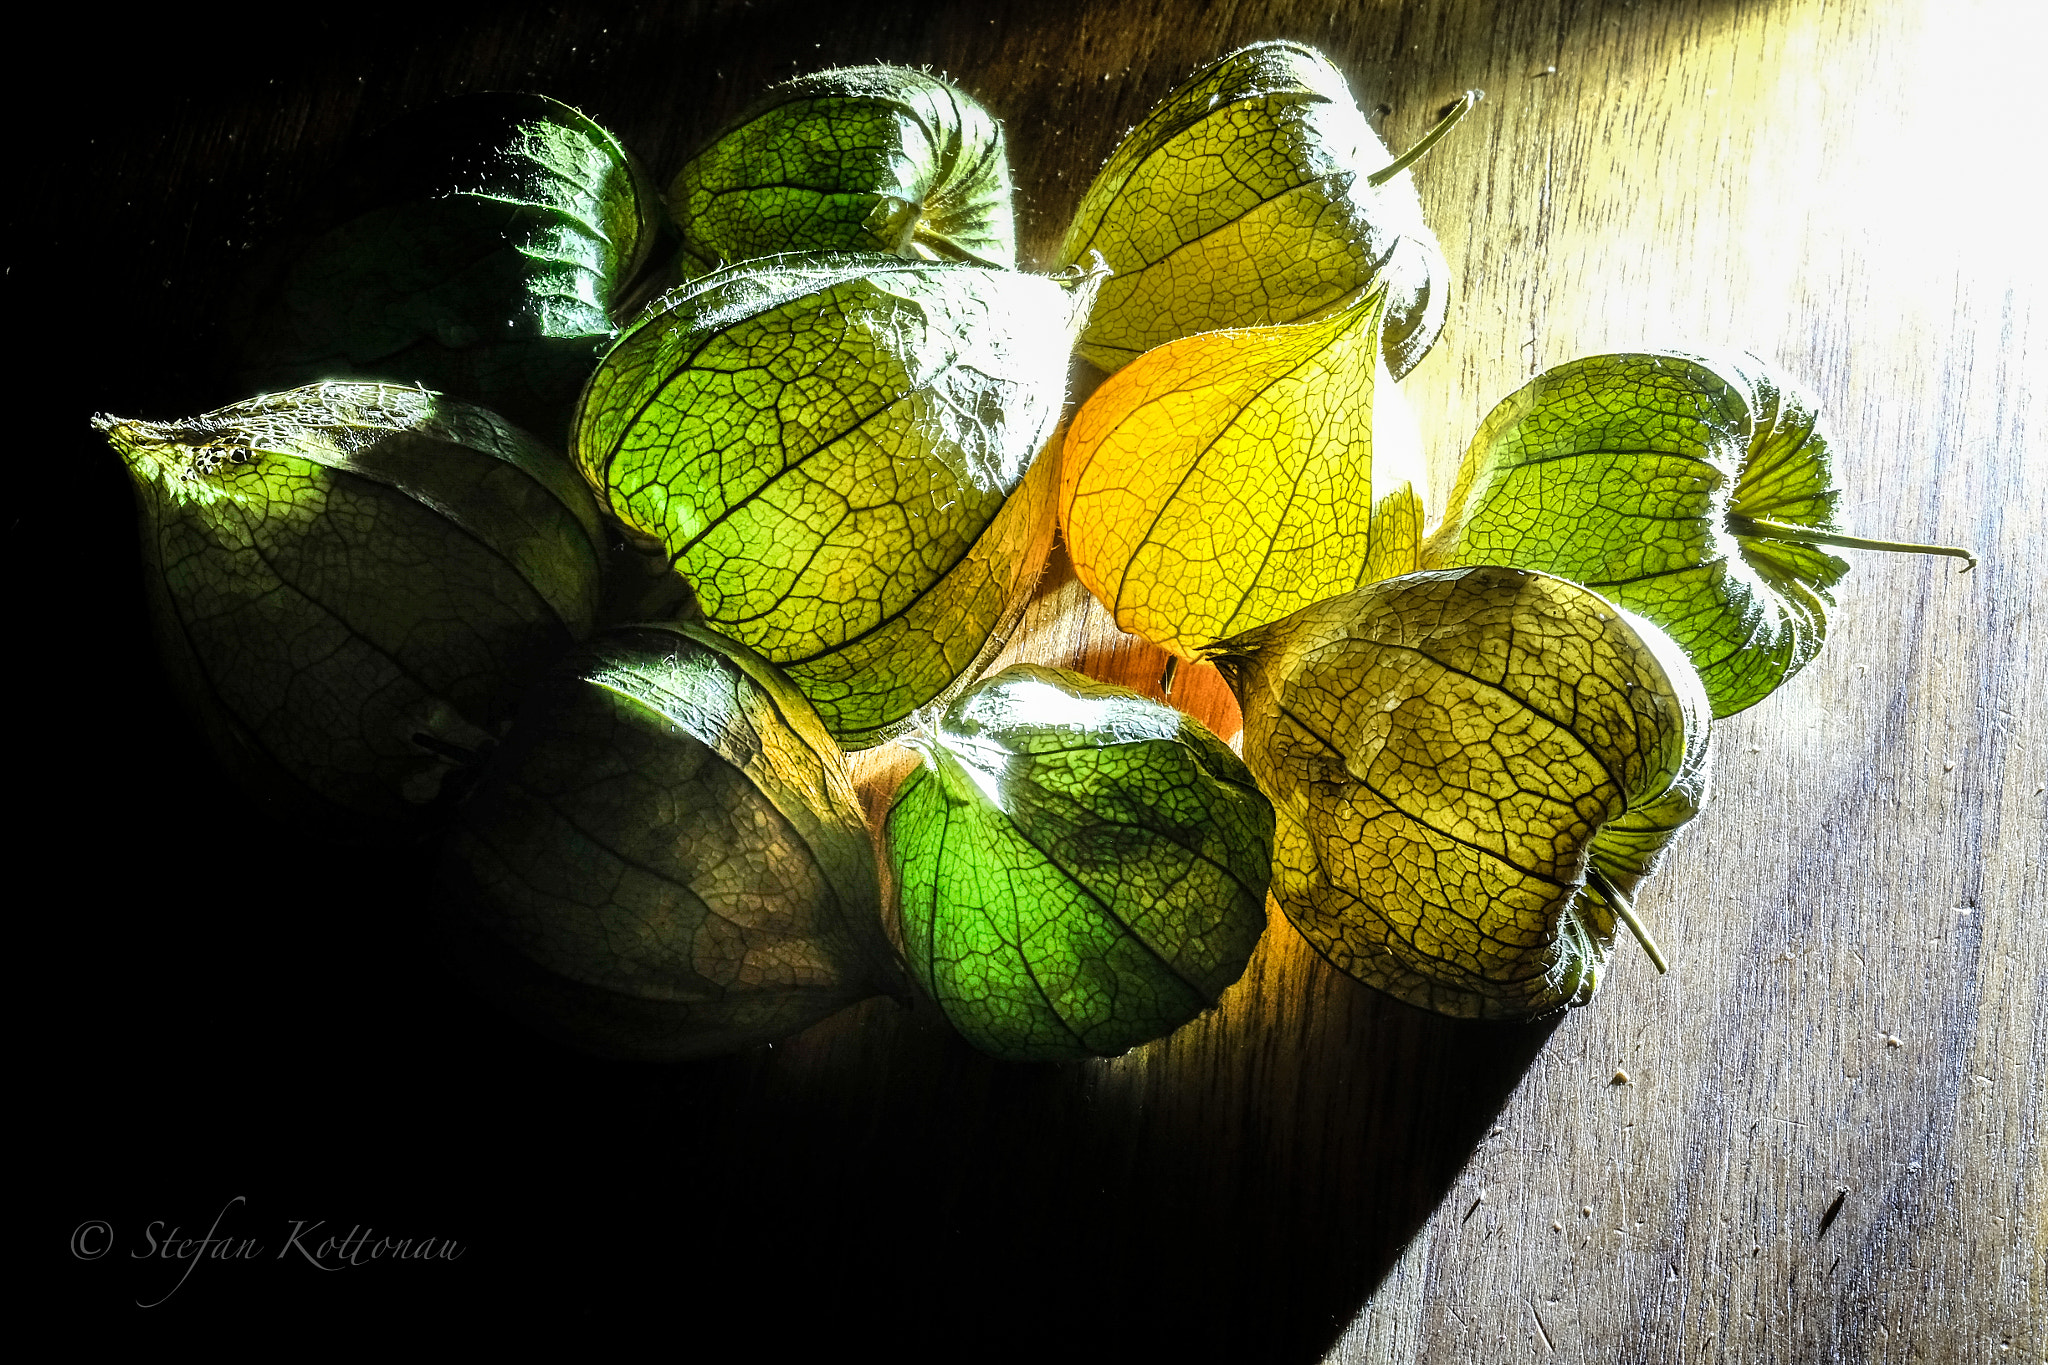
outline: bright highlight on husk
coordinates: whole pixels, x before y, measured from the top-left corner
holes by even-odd
[[[1814,400],[1772,365],[1752,355],[1708,356],[1671,352],[1637,352],[1586,357],[1549,369],[1504,400],[1485,418],[1465,454],[1447,516],[1422,552],[1425,568],[1499,563],[1554,573],[1588,586],[1661,626],[1691,657],[1718,717],[1753,706],[1815,657],[1824,642],[1833,588],[1850,566],[1821,547],[1835,546],[1971,557],[1965,549],[1864,540],[1837,530],[1829,435]]]
[[[1199,723],[1167,706],[1066,670],[1017,665],[959,695],[935,731],[917,741],[926,763],[898,791],[884,835],[899,894],[906,962],[969,1042],[1009,1060],[1058,1060],[1117,1053],[1170,1032],[1207,1007],[1241,974],[1263,929],[1273,830],[1271,808],[1237,757]]]
[[[1061,524],[1077,575],[1122,627],[1182,658],[1195,660],[1210,645],[1367,582],[1415,570],[1425,521],[1426,475],[1417,425],[1380,358],[1381,296],[1374,292],[1322,321],[1293,326],[1204,333],[1150,351],[1108,379],[1072,420],[1062,449]]]
[[[673,291],[619,342],[595,375],[578,409],[576,460],[622,522],[658,542],[694,589],[708,624],[772,658],[813,702],[841,743],[858,748],[888,739],[969,673],[1022,605],[1051,541],[1051,466],[1026,478],[1058,417],[1071,338],[1100,277],[1078,273],[1059,279],[949,264],[912,264],[877,256],[785,256],[722,271]]]
[[[1078,344],[1082,357],[1111,372],[1157,346],[1198,332],[1303,321],[1377,286],[1389,299],[1381,340],[1389,369],[1397,379],[1415,366],[1443,328],[1449,271],[1410,180],[1363,118],[1339,72],[1315,49],[1293,42],[1265,42],[1230,54],[1191,76],[1128,134],[1090,184],[1056,258],[1067,265],[1098,251],[1114,271]],[[1424,149],[1477,98],[1471,93],[1422,145]]]

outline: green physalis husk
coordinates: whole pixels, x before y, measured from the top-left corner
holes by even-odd
[[[147,588],[168,668],[203,721],[223,762],[278,813],[338,839],[405,837],[437,823],[475,755],[504,729],[527,682],[592,627],[600,594],[601,535],[596,507],[565,461],[488,411],[416,389],[376,384],[326,384],[253,399],[190,420],[162,423],[95,418],[128,467],[140,500]]]
[[[661,199],[636,161],[614,136],[571,107],[539,95],[488,93],[447,101],[382,130],[354,157],[327,192],[314,233],[290,248],[254,286],[241,324],[241,379],[247,391],[275,390],[316,380],[355,378],[414,383],[490,407],[554,441],[563,438],[570,406],[615,331],[614,320],[661,233]]]
[[[605,358],[579,404],[574,458],[623,524],[660,545],[693,589],[707,624],[773,659],[818,707],[829,729],[850,749],[889,739],[986,659],[1020,609],[1050,547],[1055,460],[1036,460],[1059,418],[1071,340],[1100,276],[1047,277],[942,263],[915,264],[880,256],[781,255],[730,268],[678,288],[660,300]]]
[[[683,237],[679,271],[686,280],[752,258],[793,251],[883,252],[909,259],[947,260],[1007,268],[1015,267],[1012,191],[1001,128],[980,105],[951,85],[922,71],[882,65],[822,71],[779,84],[692,157],[670,186],[669,215]]]
[[[984,1051],[1008,1060],[1054,1060],[1113,1055],[1169,1033],[1208,1007],[1241,975],[1263,930],[1273,831],[1273,811],[1238,758],[1200,723],[1167,706],[1065,670],[1019,664],[965,691],[950,705],[936,731],[914,741],[926,762],[898,791],[884,833],[899,896],[905,957],[911,971],[965,1037]]]
[[[516,726],[463,811],[445,865],[456,942],[483,989],[559,1038],[600,1053],[660,1060],[708,1055],[781,1039],[866,996],[902,988],[880,925],[873,850],[842,753],[801,696],[761,657],[693,624],[627,626],[603,635],[550,671],[528,697]]]
[[[1113,272],[1076,347],[1086,360],[1111,372],[1147,350],[1196,332],[1307,321],[1377,286],[1387,293],[1382,345],[1388,369],[1398,379],[1415,366],[1443,328],[1449,271],[1405,166],[1434,135],[1397,162],[1365,121],[1338,70],[1315,49],[1293,42],[1265,42],[1231,53],[1192,75],[1124,138],[1086,191],[1056,258],[1064,266],[1100,252]]]
[[[1484,567],[1412,574],[1367,585],[1224,643],[1216,660],[1242,703],[1245,759],[1278,813],[1273,895],[1295,926],[1338,969],[1413,1004],[1452,1016],[1522,1019],[1589,1000],[1623,919],[1663,965],[1632,907],[1633,890],[1706,796],[1709,716],[1699,681],[1676,646],[1656,628],[1575,583],[1533,572]]]
[[[1850,567],[1825,545],[1971,556],[1961,549],[1862,540],[1837,531],[1829,434],[1814,400],[1772,365],[1750,354],[1711,356],[1648,351],[1583,357],[1547,370],[1502,401],[1484,420],[1467,448],[1445,520],[1423,548],[1423,566],[1510,565],[1553,573],[1590,587],[1660,626],[1687,651],[1718,717],[1755,705],[1815,657],[1824,642],[1833,589]]]

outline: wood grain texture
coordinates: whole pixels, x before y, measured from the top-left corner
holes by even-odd
[[[55,937],[33,962],[55,989],[37,1082],[57,1207],[36,1250],[91,1321],[115,1331],[285,1309],[366,1320],[424,1306],[482,1325],[562,1316],[594,1333],[660,1324],[684,1355],[885,1349],[902,1359],[1760,1362],[2048,1361],[2048,1227],[2041,1078],[2048,1073],[2048,640],[2039,619],[2048,546],[2048,281],[2025,153],[2043,24],[2025,0],[1261,3],[846,3],[561,5],[283,15],[262,34],[205,33],[158,19],[99,40],[93,71],[54,69],[48,99],[80,139],[14,211],[23,269],[6,279],[13,326],[63,343],[30,437],[65,473],[25,495],[8,544],[35,648],[21,682],[60,722],[23,736],[23,769],[50,785],[18,856],[67,850],[63,890],[28,893]],[[1395,147],[1467,87],[1487,98],[1416,176],[1455,275],[1445,336],[1407,382],[1443,493],[1465,438],[1492,404],[1546,364],[1643,343],[1745,347],[1776,359],[1816,391],[1838,432],[1843,524],[1866,534],[1974,545],[1983,564],[1857,555],[1821,658],[1765,703],[1717,726],[1716,793],[1639,901],[1674,966],[1665,978],[1625,951],[1592,1006],[1534,1027],[1487,1026],[1428,1017],[1339,978],[1278,921],[1223,1006],[1171,1038],[1104,1064],[1006,1067],[971,1053],[931,1012],[873,1000],[771,1050],[673,1069],[596,1065],[523,1036],[448,987],[426,928],[432,854],[342,858],[246,813],[167,698],[147,642],[123,475],[84,426],[90,411],[173,417],[224,401],[208,351],[237,270],[342,151],[391,115],[461,89],[532,88],[567,99],[616,131],[662,176],[772,78],[874,59],[943,69],[1007,122],[1026,260],[1047,260],[1088,178],[1126,128],[1191,69],[1237,44],[1293,36],[1328,51]],[[181,1265],[57,1249],[81,1220],[201,1227],[238,1194],[230,1224],[276,1248],[295,1217],[459,1239],[461,1263],[324,1277],[281,1263],[205,1266],[156,1309]],[[1056,556],[1011,653],[1155,687],[1164,656],[1111,628]],[[1176,698],[1230,734],[1235,708],[1213,673],[1186,672]],[[876,794],[902,762],[865,759]]]

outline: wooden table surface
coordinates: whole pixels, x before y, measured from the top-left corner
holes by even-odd
[[[47,344],[14,370],[32,441],[17,449],[9,548],[31,629],[15,666],[34,809],[16,836],[17,910],[52,936],[15,960],[43,1002],[26,1037],[48,1214],[33,1253],[82,1331],[249,1330],[272,1309],[321,1331],[427,1308],[463,1330],[570,1320],[597,1349],[653,1326],[681,1359],[830,1357],[1309,1361],[2048,1361],[2043,1075],[2048,1073],[2048,636],[2039,619],[2048,546],[2048,277],[2038,205],[2038,64],[2048,25],[2029,1],[1699,0],[1231,4],[756,2],[280,12],[253,34],[78,17],[47,69],[6,284],[12,329]],[[1477,419],[1531,373],[1578,355],[1656,344],[1744,347],[1775,358],[1816,392],[1839,435],[1842,523],[1870,535],[1973,545],[1983,563],[1856,554],[1822,656],[1764,704],[1716,726],[1716,792],[1640,900],[1673,965],[1663,978],[1626,944],[1592,1005],[1534,1027],[1449,1022],[1394,1003],[1333,973],[1279,917],[1222,1007],[1167,1040],[1099,1064],[1004,1066],[974,1054],[929,1013],[872,1000],[772,1049],[669,1069],[594,1063],[526,1037],[449,986],[426,930],[431,854],[345,855],[249,815],[167,695],[148,641],[124,475],[85,425],[92,411],[169,418],[219,403],[207,349],[239,263],[344,148],[392,115],[462,89],[533,88],[573,102],[623,136],[660,176],[772,78],[878,59],[942,69],[1007,122],[1026,263],[1045,263],[1084,185],[1121,133],[1199,63],[1268,36],[1322,47],[1397,148],[1468,87],[1486,98],[1415,177],[1455,274],[1448,327],[1406,388],[1443,487]],[[1147,686],[1161,659],[1109,628],[1056,556],[1015,650]],[[291,1252],[292,1225],[454,1240],[460,1259],[315,1269]],[[172,1242],[209,1228],[261,1245],[259,1256],[178,1260]],[[1228,694],[1197,673],[1179,698],[1229,732]]]

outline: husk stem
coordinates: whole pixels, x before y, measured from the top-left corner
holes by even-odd
[[[1631,901],[1597,865],[1589,864],[1586,873],[1586,880],[1630,930],[1660,974],[1668,973],[1668,963],[1646,928],[1635,914]]]
[[[1968,572],[1977,566],[1977,557],[1966,548],[1861,538],[1731,513],[1726,519],[1727,529],[1736,536],[1895,553],[1920,553],[1962,558],[1968,562],[1960,572]]]
[[[1377,187],[1384,184],[1416,162],[1450,131],[1483,96],[1483,91],[1467,90],[1423,137],[1384,167],[1368,176],[1367,185]]]

